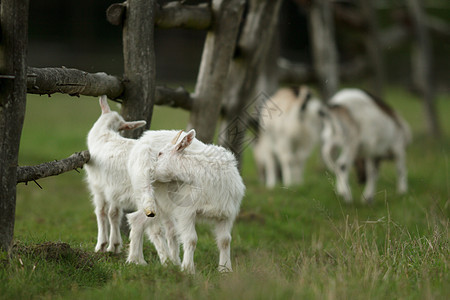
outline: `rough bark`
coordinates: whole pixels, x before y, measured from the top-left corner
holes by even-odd
[[[124,86],[121,78],[103,73],[96,73],[94,74],[75,69],[59,68],[30,68],[29,66],[27,80],[27,92],[33,94],[45,94],[64,93],[73,96],[85,95],[86,96],[95,96],[106,95],[111,99],[119,101],[123,96]],[[190,110],[194,101],[190,94],[182,86],[175,89],[163,86],[157,86],[155,93],[155,105],[161,105]],[[15,76],[0,75],[0,79],[6,77],[11,79]]]
[[[154,42],[154,27],[156,4],[156,0],[128,0],[125,21],[124,19],[123,36],[124,74],[124,82],[125,88],[123,96],[122,116],[127,120],[146,120],[147,124],[145,128],[124,132],[124,136],[136,138],[141,135],[144,129],[148,129],[151,123],[155,94],[155,65]]]
[[[423,9],[419,0],[409,0],[407,1],[409,12],[413,21],[415,41],[413,42],[412,61],[412,68],[414,84],[422,95],[424,106],[425,119],[428,133],[432,136],[437,137],[441,136],[441,132],[435,105],[434,98],[432,66],[432,58],[431,43],[427,29],[425,26],[425,16]]]
[[[219,116],[225,83],[234,51],[240,22],[241,19],[245,1],[241,0],[232,0],[228,1],[214,0],[212,6],[215,22],[212,28],[207,34],[201,61],[195,92],[195,99],[190,117],[190,123],[188,127],[197,129],[197,138],[206,143],[212,142],[215,132],[217,121]]]
[[[312,0],[309,10],[309,20],[312,40],[311,41],[314,64],[314,68],[321,91],[323,99],[329,99],[337,90],[339,86],[338,53],[336,47],[334,29],[334,23],[331,3],[327,0]]]
[[[247,110],[253,103],[259,99],[255,90],[256,84],[268,52],[277,25],[281,0],[268,1],[262,0],[250,0],[248,3],[248,11],[238,44],[239,50],[239,55],[235,56],[232,62],[228,76],[227,81],[224,100],[227,101],[224,105],[225,115],[219,134],[219,143],[233,151],[240,163],[242,152],[248,144],[245,136],[248,121],[251,116]]]
[[[96,73],[94,74],[75,69],[59,68],[28,68],[27,85],[27,92],[33,94],[45,94],[64,93],[73,96],[85,95],[86,96],[94,96],[107,95],[110,99],[119,100],[123,98],[124,85],[121,79],[117,77],[103,73]],[[155,105],[161,105],[190,110],[193,104],[193,99],[189,93],[182,86],[175,89],[163,86],[157,86],[155,93]]]
[[[90,96],[94,96],[107,95],[110,99],[114,99],[118,98],[122,95],[124,88],[120,79],[114,76],[108,75],[105,73],[89,73],[75,69],[63,68],[33,68],[29,67],[28,72],[27,89],[28,93],[37,94],[44,94],[63,93],[75,96],[83,95]]]
[[[198,29],[208,29],[212,22],[212,14],[211,9],[207,4],[193,5],[185,5],[180,2],[170,2],[161,7],[158,3],[155,19],[155,26],[159,28],[175,28]],[[125,17],[127,6],[126,2],[122,3],[116,3],[109,6],[106,13],[107,19],[112,25],[122,25]]]
[[[17,183],[21,182],[25,182],[34,181],[46,177],[58,175],[69,171],[84,167],[82,166],[89,161],[90,155],[89,151],[85,150],[85,151],[75,153],[66,159],[58,160],[52,162],[48,162],[34,166],[22,166],[17,168]]]
[[[15,215],[17,167],[19,147],[21,134],[25,112],[26,102],[26,59],[27,43],[28,13],[29,0],[1,0],[0,5],[1,40],[0,43],[0,74],[14,75],[14,79],[0,79],[0,250],[9,251],[12,242],[14,229]]]
[[[212,22],[212,11],[209,6],[204,4],[196,5],[184,5],[179,2],[171,2],[161,7],[162,6],[158,6],[158,9],[155,24],[158,28],[174,28],[199,29],[208,29]]]

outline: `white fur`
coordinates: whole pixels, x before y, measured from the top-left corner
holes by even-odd
[[[308,158],[320,139],[321,119],[318,112],[321,106],[320,101],[316,99],[307,99],[309,91],[307,87],[301,87],[298,98],[291,89],[285,88],[278,90],[276,94],[262,105],[259,119],[260,129],[258,139],[254,147],[254,155],[258,168],[261,179],[263,179],[268,188],[273,188],[276,183],[278,175],[278,163],[281,169],[282,184],[288,186],[303,183],[304,166]]]
[[[154,171],[158,152],[166,145],[172,141],[177,132],[174,130],[168,130],[152,131],[150,130],[145,132],[130,150],[130,159],[127,166],[133,188],[134,194],[139,204],[138,211],[126,216],[130,225],[130,247],[127,262],[141,264],[146,264],[143,255],[143,234],[145,230],[149,238],[157,249],[162,263],[168,258],[175,264],[181,264],[179,256],[179,247],[176,235],[174,231],[172,217],[160,209],[156,199],[160,199],[159,202],[164,201],[167,197],[168,189],[173,188],[170,183],[155,182]],[[149,218],[144,214],[145,209],[152,211],[157,215],[153,218]]]
[[[119,130],[126,129],[133,129],[145,125],[145,121],[127,122],[116,112],[110,110],[105,95],[100,98],[100,105],[102,108],[102,114],[93,126],[88,135],[87,139],[87,143],[91,158],[85,166],[88,186],[92,194],[98,226],[98,236],[95,251],[107,251],[115,253],[119,253],[122,246],[122,240],[120,234],[120,224],[123,209],[136,209],[132,191],[131,183],[127,174],[126,163],[129,158],[129,151],[136,142],[135,140],[127,139],[120,136]]]
[[[353,201],[348,181],[349,172],[356,159],[363,159],[365,164],[367,182],[362,197],[362,201],[371,202],[374,196],[378,174],[377,160],[392,156],[396,162],[398,176],[397,191],[404,194],[407,190],[407,177],[405,148],[411,139],[411,134],[407,123],[397,113],[393,116],[389,115],[381,109],[368,94],[358,89],[344,89],[333,96],[328,103],[329,107],[324,118],[324,127],[322,133],[322,156],[328,168],[334,171],[337,177],[336,187],[338,193],[348,202]],[[332,153],[336,148],[340,149],[339,157],[334,161]]]
[[[153,183],[155,190],[157,215],[155,219],[145,217],[142,212],[138,212],[129,219],[131,230],[137,234],[131,235],[130,254],[142,253],[141,244],[143,230],[152,226],[159,216],[159,222],[164,222],[169,249],[173,256],[178,253],[178,245],[176,237],[182,242],[184,251],[183,261],[181,265],[182,269],[190,273],[195,273],[193,257],[197,241],[195,226],[197,220],[203,219],[213,222],[218,247],[220,251],[219,266],[219,271],[231,271],[230,247],[232,226],[239,211],[241,201],[245,191],[245,187],[238,170],[236,160],[232,153],[222,147],[204,144],[195,138],[195,131],[191,130],[188,134],[183,133],[177,144],[168,143],[158,151],[154,171],[154,177],[157,181]],[[155,138],[155,133],[149,131],[141,139],[141,145],[152,142]],[[136,147],[137,153],[141,151]]]
[[[89,162],[85,165],[88,186],[92,194],[98,226],[98,236],[95,251],[106,251],[116,253],[121,252],[122,242],[120,231],[120,225],[122,218],[123,210],[137,210],[141,211],[144,206],[143,199],[147,199],[145,205],[155,207],[153,192],[151,185],[152,180],[146,177],[148,170],[133,168],[134,157],[132,151],[139,141],[122,137],[119,133],[120,130],[133,129],[145,125],[145,121],[126,122],[117,112],[111,111],[107,103],[106,95],[99,98],[102,114],[93,126],[88,135],[87,142],[91,157]],[[154,244],[162,263],[166,261],[168,256],[172,258],[168,252],[166,242],[163,235],[164,231],[159,222],[147,229],[147,233]],[[135,256],[133,262],[145,263],[142,253]],[[166,144],[174,134],[167,132],[162,144]],[[139,183],[146,187],[145,193],[136,187]],[[146,162],[146,166],[152,165],[154,159]],[[164,137],[163,133],[160,138]]]

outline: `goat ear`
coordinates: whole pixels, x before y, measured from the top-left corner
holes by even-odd
[[[191,129],[187,134],[175,147],[175,151],[182,151],[192,143],[195,137],[196,133],[194,129]]]
[[[130,130],[138,128],[143,126],[146,125],[146,121],[142,120],[141,121],[125,122],[121,124],[118,130]]]
[[[111,111],[110,107],[109,106],[107,100],[107,96],[105,95],[103,95],[99,97],[99,100],[100,106],[102,110],[102,114],[110,113]]]
[[[174,138],[171,143],[173,144],[171,145],[175,145],[183,131],[184,130],[180,130]]]

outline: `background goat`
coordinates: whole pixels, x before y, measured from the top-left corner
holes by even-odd
[[[411,140],[411,135],[409,127],[405,121],[386,104],[380,100],[359,89],[344,89],[335,94],[329,101],[324,116],[324,127],[322,133],[322,155],[327,167],[335,172],[337,179],[336,186],[338,194],[344,197],[346,202],[352,202],[352,196],[348,181],[349,171],[357,159],[363,160],[366,173],[366,185],[362,197],[362,201],[371,202],[374,196],[378,174],[379,163],[381,159],[393,158],[396,162],[398,177],[397,189],[399,193],[407,192],[406,146]],[[333,153],[336,149],[340,149],[340,153],[337,159],[333,160]]]
[[[307,159],[320,139],[321,119],[319,115],[319,111],[321,104],[319,100],[313,98],[308,88],[304,86],[300,88],[283,88],[277,91],[277,93],[263,104],[260,110],[259,124],[260,129],[258,138],[253,150],[260,177],[265,183],[268,188],[273,188],[279,176],[279,166],[281,169],[281,177],[283,185],[287,186],[303,183],[303,178],[304,166]],[[280,112],[276,116],[275,112]]]

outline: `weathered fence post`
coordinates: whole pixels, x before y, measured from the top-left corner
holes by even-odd
[[[364,37],[363,37],[368,58],[369,58],[372,87],[371,93],[382,98],[383,95],[385,72],[382,46],[380,40],[380,35],[376,11],[372,0],[359,0],[359,4],[361,9],[361,13],[367,24],[367,28],[364,32]]]
[[[12,243],[14,228],[16,196],[16,183],[19,145],[25,112],[27,87],[26,82],[26,53],[28,41],[28,14],[29,0],[0,0],[0,22],[1,26],[0,47],[0,249],[8,251]]]
[[[195,100],[191,111],[189,127],[197,129],[197,138],[209,144],[213,140],[222,100],[227,76],[234,51],[240,22],[245,2],[244,0],[232,0],[228,1],[214,0],[212,3],[212,7],[214,22],[212,27],[208,32],[204,47],[194,96]]]
[[[147,120],[146,130],[150,127],[155,96],[155,65],[154,42],[154,28],[156,5],[156,0],[128,0],[126,6],[126,11],[123,28],[124,80],[125,89],[123,97],[122,116],[127,120]],[[138,137],[145,128],[125,133],[128,137]]]
[[[246,111],[251,101],[255,99],[257,82],[271,44],[278,20],[281,0],[248,0],[248,10],[238,44],[239,49],[231,64],[227,80],[226,90],[224,101],[225,116],[220,128],[219,139],[219,143],[233,151],[240,162],[245,145],[245,135],[249,116]]]
[[[314,67],[315,71],[323,97],[327,99],[336,92],[339,86],[338,53],[336,47],[334,29],[334,22],[331,3],[327,0],[312,0],[310,6],[309,20],[311,31],[312,50],[314,62]]]
[[[413,22],[414,31],[414,35],[412,57],[412,69],[414,85],[419,91],[423,98],[426,125],[428,133],[432,136],[439,137],[441,134],[439,123],[434,100],[434,96],[432,70],[432,56],[431,43],[426,25],[425,15],[424,14],[423,9],[419,0],[408,0],[407,3],[409,12]]]

